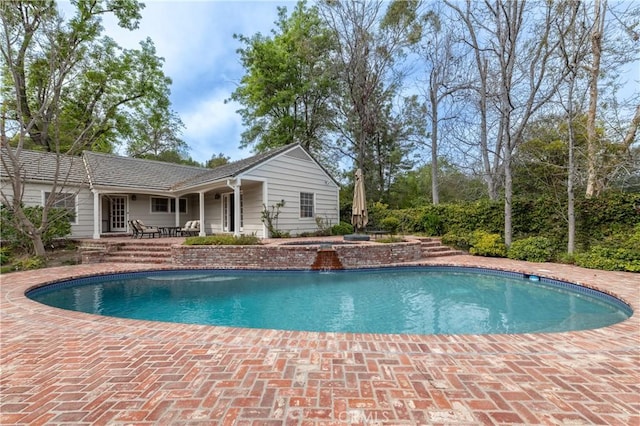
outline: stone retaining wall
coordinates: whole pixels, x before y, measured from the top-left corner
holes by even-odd
[[[247,246],[183,246],[173,245],[172,250],[172,264],[179,266],[231,269],[312,269],[319,251],[326,251],[330,248],[324,246],[291,246],[281,245]],[[374,267],[397,263],[415,261],[420,259],[422,255],[419,241],[407,243],[373,244],[345,244],[331,246],[344,268]]]

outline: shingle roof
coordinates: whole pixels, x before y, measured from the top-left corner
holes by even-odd
[[[16,175],[16,169],[20,171],[26,181],[35,182],[51,182],[57,177],[59,184],[80,184],[88,182],[82,157],[47,152],[33,151],[21,149],[17,160],[17,165],[12,161],[6,148],[1,149],[2,160],[0,164],[0,177],[5,178]]]
[[[156,161],[85,151],[84,155],[89,173],[91,184],[95,186],[113,186],[117,187],[168,191],[178,182],[183,181],[208,172],[206,168],[182,165],[171,163]]]
[[[69,183],[87,183],[99,187],[114,187],[161,191],[184,190],[206,183],[233,177],[248,170],[265,161],[291,149],[298,144],[290,144],[285,146],[241,160],[220,166],[213,169],[107,154],[88,151],[83,152],[84,162],[82,157],[61,156],[61,170],[69,170]],[[52,181],[55,171],[55,154],[50,153],[22,150],[20,162],[28,180]],[[2,176],[6,177],[13,169],[2,166]],[[90,175],[87,181],[87,171]],[[3,159],[7,153],[3,152]]]
[[[211,169],[163,162],[104,154],[86,151],[84,153],[89,171],[92,184],[100,186],[112,186],[165,191],[187,189],[201,184],[227,178],[233,177],[291,148],[297,144],[291,144],[267,152]]]

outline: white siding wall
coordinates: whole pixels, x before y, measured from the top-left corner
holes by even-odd
[[[88,188],[68,187],[57,192],[76,193],[76,214],[77,212],[76,222],[71,224],[72,233],[70,237],[81,238],[93,237],[93,195]],[[51,185],[29,183],[25,185],[25,191],[23,197],[23,202],[25,206],[34,206],[43,205],[45,192],[50,192],[52,188]],[[2,190],[10,197],[12,193],[11,187],[3,182]]]
[[[215,196],[216,193],[220,194],[220,191],[212,191],[205,194],[205,230],[207,234],[211,234],[222,233],[221,206],[222,199],[220,196],[216,201]]]
[[[155,226],[175,226],[175,212],[151,212],[151,198],[156,197],[152,195],[136,194],[136,201],[132,200],[130,195],[124,194],[123,196],[128,198],[128,220],[142,220],[146,225]],[[187,198],[187,213],[180,213],[180,225],[182,226],[188,221],[198,219],[199,215],[198,200],[197,196],[188,195],[180,198]],[[162,198],[172,198],[170,197],[156,196]]]
[[[264,238],[263,225],[261,219],[263,200],[263,191],[262,193],[263,184],[261,183],[242,184],[243,210],[243,225],[242,234],[249,235],[255,235],[260,238]]]
[[[309,192],[315,195],[314,216],[319,216],[334,225],[339,221],[338,188],[331,178],[312,160],[300,149],[294,151],[289,155],[282,155],[270,160],[251,172],[246,178],[262,178],[268,180],[268,199],[266,203],[267,207],[271,207],[281,200],[285,199],[285,206],[281,208],[278,223],[278,229],[295,235],[305,232],[312,232],[317,230],[316,218],[300,218],[300,192]]]

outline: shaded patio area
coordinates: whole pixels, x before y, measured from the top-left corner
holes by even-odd
[[[175,324],[102,317],[48,307],[26,299],[23,292],[41,283],[68,277],[151,269],[171,269],[170,265],[103,263],[15,273],[0,276],[0,370],[0,424],[211,424],[234,425],[328,424],[587,424],[627,425],[640,424],[640,317],[636,314],[625,322],[601,329],[564,333],[511,335],[391,335],[299,332]],[[605,290],[624,299],[636,312],[640,305],[640,274],[596,271],[565,265],[528,263],[502,259],[454,256],[422,260],[416,264],[472,266],[511,270],[575,282]]]

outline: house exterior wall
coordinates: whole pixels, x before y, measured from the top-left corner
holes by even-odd
[[[252,168],[238,175],[242,197],[242,228],[238,223],[236,228],[240,233],[265,238],[266,228],[262,221],[263,206],[270,207],[284,199],[285,205],[280,212],[277,225],[278,229],[295,235],[318,230],[316,218],[321,217],[327,224],[334,225],[339,219],[338,185],[309,155],[305,150],[298,146],[269,158],[263,159]],[[114,175],[113,168],[104,184],[98,183],[94,189],[100,193],[99,211],[94,213],[94,197],[88,184],[78,184],[73,190],[76,194],[76,221],[72,225],[72,237],[91,238],[104,232],[115,232],[121,229],[111,229],[110,216],[111,197],[122,197],[126,199],[125,220],[142,220],[145,224],[155,226],[183,226],[187,221],[200,219],[200,194],[184,187],[182,198],[187,198],[187,213],[180,213],[178,222],[175,212],[152,212],[151,198],[156,197],[175,199],[173,193],[169,190],[163,195],[160,189],[148,189],[158,195],[145,194],[143,184],[136,190],[131,191],[126,187],[119,187],[117,182],[120,177]],[[224,228],[223,206],[224,194],[233,193],[233,189],[226,185],[233,182],[234,178],[216,177],[217,180],[206,181],[190,189],[194,191],[204,191],[204,231],[208,234],[227,232]],[[45,192],[51,190],[51,185],[41,183],[26,182],[24,199],[25,205],[42,205]],[[300,192],[312,193],[314,204],[313,217],[300,217]],[[3,193],[11,189],[3,179],[2,184]],[[96,221],[99,227],[95,232],[93,228]],[[121,164],[115,161],[114,166]]]
[[[217,199],[215,198],[216,194],[221,194],[221,191],[212,191],[205,193],[205,232],[208,234],[218,234],[223,232],[222,227],[222,200],[221,196]],[[197,210],[197,201],[195,207]]]
[[[260,238],[264,238],[266,237],[262,221],[263,195],[263,182],[242,185],[243,209],[243,227],[240,233],[247,235],[255,235]]]
[[[93,195],[89,189],[85,187],[69,186],[62,189],[58,188],[58,192],[71,193],[75,193],[76,201],[76,220],[71,225],[71,237],[78,238],[85,238],[93,236]],[[45,192],[51,192],[52,186],[47,184],[33,183],[27,182],[24,186],[25,189],[23,197],[23,202],[25,206],[42,206],[44,203]],[[2,191],[10,197],[13,195],[11,186],[3,183]]]
[[[165,198],[174,198],[173,196],[169,196],[142,194],[136,194],[136,200],[132,200],[132,195],[127,194],[122,195],[128,199],[128,220],[142,220],[146,225],[155,226],[176,226],[175,212],[152,212],[151,199],[156,197]],[[181,227],[188,221],[198,219],[199,215],[198,196],[186,195],[181,197],[187,199],[187,212],[179,214],[179,221]]]
[[[314,232],[318,229],[315,217],[320,217],[332,225],[339,223],[339,206],[338,193],[339,189],[335,183],[300,147],[287,154],[284,154],[267,161],[247,174],[246,178],[259,178],[267,181],[268,189],[268,199],[265,204],[269,208],[284,199],[286,204],[280,210],[280,214],[278,218],[278,229],[296,235],[305,232]],[[300,218],[300,192],[314,193],[314,218]]]

